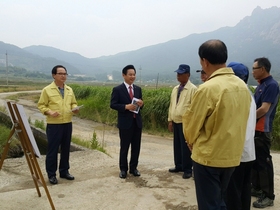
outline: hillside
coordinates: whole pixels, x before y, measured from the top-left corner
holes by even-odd
[[[5,66],[6,64],[6,52],[7,54],[7,59],[10,67],[11,66],[15,66],[26,69],[26,70],[31,71],[37,72],[42,72],[49,75],[53,66],[57,65],[59,63],[68,67],[69,73],[80,73],[80,70],[74,66],[70,65],[67,61],[59,60],[54,57],[48,56],[50,57],[45,57],[45,58],[35,53],[35,54],[29,52],[14,45],[5,43],[1,41],[0,42],[0,66]]]
[[[86,58],[75,52],[68,52],[48,46],[31,46],[21,49],[15,46],[6,44],[0,41],[0,62],[7,50],[9,54],[9,63],[20,66],[32,71],[36,70],[45,72],[49,72],[52,66],[58,63],[67,66],[70,73],[83,74],[90,76],[94,76],[99,80],[107,80],[107,74],[112,74],[115,81],[122,80],[120,71],[126,64],[134,64],[142,81],[149,81],[154,82],[159,76],[159,80],[165,81],[170,80],[176,80],[174,70],[182,63],[188,63],[191,67],[192,73],[192,80],[199,82],[199,74],[193,72],[200,67],[197,51],[200,44],[209,39],[220,39],[224,41],[228,47],[229,57],[228,62],[237,61],[244,63],[251,69],[253,61],[256,57],[267,57],[271,60],[272,66],[272,73],[275,78],[280,80],[280,73],[278,69],[280,65],[280,31],[280,8],[274,7],[267,9],[262,9],[258,6],[250,16],[244,17],[238,24],[233,27],[224,27],[211,32],[198,34],[192,34],[181,39],[173,40],[163,43],[142,48],[137,50],[119,53],[115,55],[98,57],[99,58]],[[250,78],[251,82],[254,79]]]

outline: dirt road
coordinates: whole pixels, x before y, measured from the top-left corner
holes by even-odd
[[[91,139],[94,130],[96,131],[98,139],[105,142],[109,156],[100,152],[86,149],[83,151],[72,152],[70,156],[70,163],[71,167],[70,172],[77,178],[73,181],[58,179],[59,184],[54,186],[49,184],[47,179],[45,179],[55,207],[60,210],[85,210],[89,209],[120,210],[126,209],[131,210],[149,210],[147,209],[160,210],[164,209],[173,210],[193,210],[197,209],[194,185],[194,179],[182,179],[182,173],[172,174],[167,171],[173,164],[172,139],[143,134],[141,151],[138,168],[141,173],[140,177],[129,176],[124,180],[118,177],[119,170],[118,165],[119,143],[118,132],[116,128],[106,126],[91,121],[74,118],[73,123],[73,135],[81,137],[85,139]],[[25,158],[5,159],[0,175],[0,209],[6,209],[10,210],[19,209],[34,209],[43,210],[51,208],[43,188],[39,187],[43,197],[38,197],[37,193],[28,168]],[[280,205],[279,196],[280,172],[278,168],[280,160],[280,154],[273,153],[275,172],[275,189],[276,199],[273,207],[267,209],[274,210],[279,209]],[[22,104],[25,108],[26,115],[31,117],[32,121],[45,119],[43,115],[39,113],[34,103],[29,101],[21,100],[18,103]],[[44,162],[44,156],[38,160],[42,173],[46,177]],[[0,93],[0,105],[4,103],[2,99],[4,95]]]

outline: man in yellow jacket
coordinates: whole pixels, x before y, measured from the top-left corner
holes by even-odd
[[[47,121],[47,126],[46,131],[48,143],[47,149],[46,162],[46,169],[48,176],[50,184],[57,184],[56,172],[58,164],[57,157],[58,151],[60,146],[60,158],[59,169],[60,177],[69,180],[74,180],[74,176],[69,173],[69,161],[70,147],[72,132],[72,117],[73,113],[78,113],[79,109],[74,109],[77,105],[76,99],[71,87],[67,86],[65,83],[67,76],[67,71],[65,67],[60,65],[56,65],[52,70],[52,74],[54,81],[43,89],[38,103],[38,107],[41,112],[46,115]]]
[[[193,97],[191,104],[189,108],[183,117],[183,129],[186,140],[192,150],[192,156],[198,206],[200,210],[217,209],[226,209],[224,198],[225,192],[232,173],[234,170],[235,166],[239,165],[244,146],[246,127],[250,109],[251,97],[246,84],[235,75],[231,68],[226,68],[227,52],[227,47],[221,40],[209,40],[202,44],[199,49],[200,63],[203,69],[209,77],[207,81],[199,86]]]

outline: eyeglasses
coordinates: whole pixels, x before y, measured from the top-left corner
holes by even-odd
[[[260,67],[253,67],[252,70],[254,70],[262,68],[262,66],[258,66]]]
[[[61,75],[66,76],[69,74],[65,73],[56,73],[57,75]]]

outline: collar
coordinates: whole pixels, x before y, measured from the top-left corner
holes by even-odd
[[[187,89],[191,84],[191,81],[189,79],[187,82],[183,87],[183,89]],[[181,82],[178,86],[177,84],[177,88],[179,88],[181,86]]]
[[[125,81],[124,84],[128,90],[130,85],[132,87],[132,90],[134,86],[133,85],[132,83],[131,85],[127,84]]]
[[[268,80],[272,79],[272,76],[270,74],[269,76],[265,78],[260,80],[259,83],[261,84],[267,81]]]
[[[54,80],[51,84],[51,88],[55,88],[58,89],[58,86],[55,84]],[[68,89],[68,87],[65,83],[64,85],[64,90],[67,89]]]
[[[209,80],[216,76],[224,75],[228,75],[226,74],[230,75],[230,74],[234,75],[234,73],[232,69],[233,68],[228,67],[224,67],[222,68],[221,68],[215,71],[211,74],[207,80]]]

